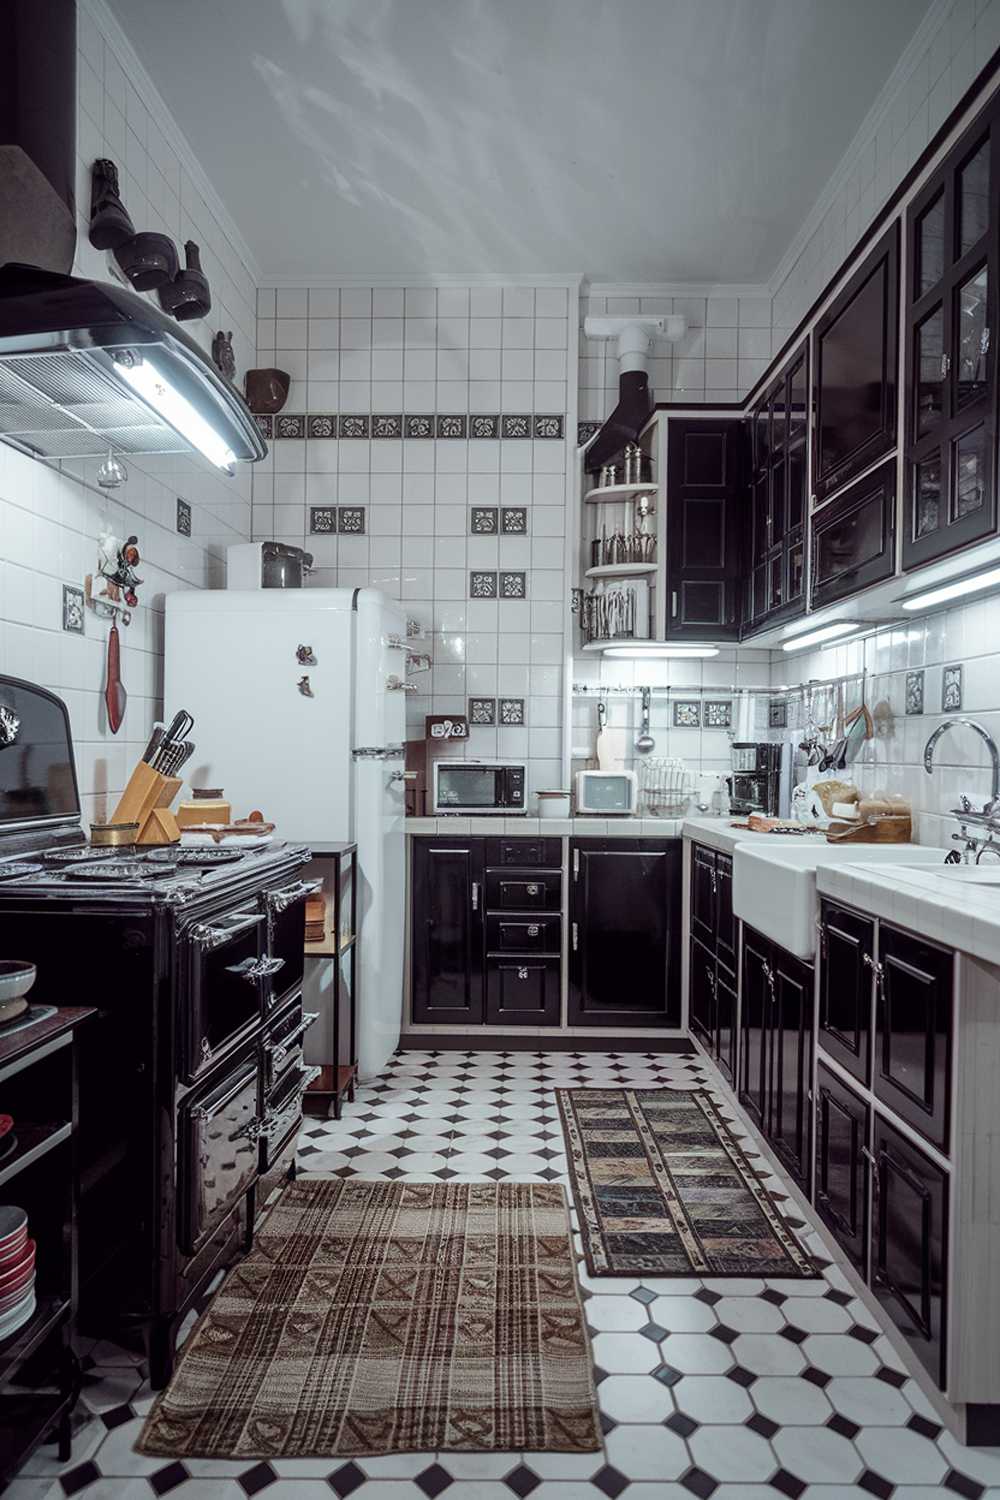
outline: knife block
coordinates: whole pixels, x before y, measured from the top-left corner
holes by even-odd
[[[162,776],[143,760],[136,765],[114,812],[112,821],[139,823],[136,845],[160,845],[179,842],[180,834],[175,814],[170,810],[170,805],[182,785],[180,778]]]

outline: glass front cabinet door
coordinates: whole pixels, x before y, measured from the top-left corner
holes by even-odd
[[[903,568],[911,569],[992,534],[998,521],[993,479],[996,387],[997,197],[1000,186],[1000,103],[993,102],[963,137],[911,205],[906,220],[906,498],[903,549]]]

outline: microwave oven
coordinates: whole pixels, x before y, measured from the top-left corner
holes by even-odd
[[[614,815],[632,815],[636,813],[637,793],[637,778],[635,772],[625,770],[612,772],[589,770],[583,770],[576,773],[576,787],[575,810],[577,815],[609,816]]]
[[[525,812],[526,767],[522,764],[505,764],[443,758],[434,761],[432,780],[432,806],[434,815],[519,815]]]

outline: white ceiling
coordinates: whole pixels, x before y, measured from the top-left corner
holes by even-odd
[[[927,0],[168,0],[109,0],[118,19],[265,271],[297,276],[580,272],[604,281],[762,281],[772,273],[925,12]]]

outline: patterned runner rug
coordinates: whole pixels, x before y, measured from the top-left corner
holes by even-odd
[[[588,1268],[592,1275],[764,1276],[807,1279],[818,1274],[725,1123],[711,1094],[700,1090],[558,1089],[557,1093]]]
[[[577,1283],[565,1193],[558,1184],[414,1184],[356,1179],[311,1179],[290,1184],[263,1223],[254,1250],[229,1275],[186,1343],[173,1379],[150,1413],[137,1448],[145,1454],[223,1458],[370,1455],[431,1450],[593,1452],[601,1447],[589,1347]]]

